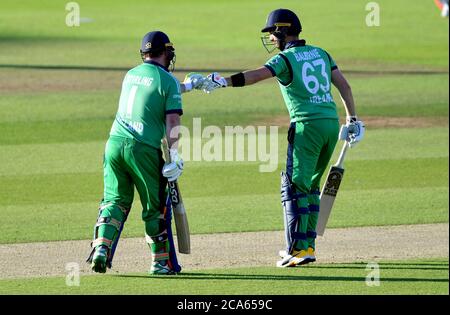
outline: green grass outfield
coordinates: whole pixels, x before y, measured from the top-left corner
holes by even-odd
[[[113,73],[113,78],[98,91],[92,91],[95,87],[95,80],[100,81],[103,73],[98,71],[80,72],[60,72],[37,70],[31,70],[44,77],[40,83],[37,78],[25,84],[31,87],[29,91],[21,89],[22,80],[27,81],[30,70],[10,70],[0,72],[0,82],[10,89],[3,91],[0,85],[1,96],[0,104],[3,114],[0,118],[0,145],[19,144],[31,144],[100,141],[105,141],[114,117],[120,93],[121,80],[123,73]],[[424,118],[448,117],[449,79],[447,75],[402,75],[370,76],[350,75],[348,79],[352,85],[359,115],[363,118],[378,117],[407,117]],[[228,125],[269,124],[272,117],[286,117],[287,113],[278,87],[274,80],[270,79],[258,85],[237,89],[224,89],[209,95],[196,91],[183,95],[185,112],[182,118],[182,123],[191,129],[193,117],[202,117],[202,125],[216,125],[220,127]],[[333,88],[335,99],[342,118],[345,114],[338,95]],[[86,79],[91,81],[92,87],[76,84]],[[18,81],[11,82],[11,76]],[[374,128],[368,124],[367,129]]]
[[[448,66],[448,20],[441,18],[432,0],[421,1],[412,6],[408,0],[377,0],[380,7],[380,27],[370,27],[366,26],[366,0],[347,0],[341,1],[325,0],[318,3],[312,0],[302,1],[288,0],[264,1],[252,0],[248,1],[230,0],[212,1],[202,0],[193,1],[175,0],[162,4],[158,1],[134,0],[125,2],[102,0],[79,0],[80,14],[85,22],[79,27],[66,27],[65,0],[20,1],[4,0],[1,5],[0,17],[1,23],[0,64],[81,65],[110,66],[133,65],[138,59],[137,53],[142,35],[153,29],[161,29],[169,34],[177,49],[177,63],[183,67],[243,67],[259,65],[267,59],[267,55],[261,44],[259,37],[269,12],[277,8],[286,7],[298,13],[302,21],[304,37],[310,42],[327,48],[337,61],[356,69],[367,68],[378,69],[387,65],[399,68],[406,65],[421,69],[425,66],[442,68]],[[27,23],[16,22],[26,19]],[[29,50],[34,51],[31,58]]]
[[[0,150],[0,210],[2,214],[0,243],[8,243],[89,238],[102,192],[102,151],[115,113],[124,71],[79,70],[19,68],[10,65],[59,65],[130,67],[139,62],[136,52],[142,34],[152,28],[166,29],[177,45],[178,63],[181,67],[226,68],[243,68],[261,65],[268,57],[258,41],[260,25],[269,11],[282,3],[217,1],[212,4],[200,1],[188,5],[183,1],[174,1],[163,9],[172,12],[164,18],[151,12],[142,17],[152,1],[135,1],[138,11],[114,1],[106,13],[104,1],[80,1],[81,15],[94,20],[77,28],[65,27],[63,18],[66,13],[63,1],[21,2],[3,1],[0,13],[2,20],[0,60],[0,110]],[[448,91],[448,21],[439,18],[433,5],[420,4],[411,10],[407,1],[379,1],[382,11],[380,28],[370,28],[365,25],[365,1],[323,2],[320,7],[312,1],[288,2],[282,4],[298,11],[304,19],[304,36],[327,48],[344,72],[348,70],[360,116],[369,122],[374,118],[414,119],[401,128],[379,129],[368,122],[366,139],[347,155],[347,171],[330,223],[330,227],[448,222],[448,118]],[[258,163],[221,163],[187,162],[185,172],[180,181],[193,233],[276,230],[282,227],[279,199],[279,171],[284,168],[286,145],[286,126],[280,129],[277,171],[270,173],[258,173]],[[268,80],[263,83],[242,89],[225,89],[208,95],[195,91],[184,96],[185,113],[182,123],[192,129],[193,118],[202,117],[202,126],[270,125],[274,119],[287,115],[275,80]],[[202,13],[212,18],[227,7],[231,15],[222,19],[213,36],[204,30],[207,20],[186,17]],[[123,236],[140,236],[142,232],[139,204],[137,200]],[[253,13],[240,28],[238,39],[230,30],[233,23],[246,10]],[[19,13],[28,18],[28,27],[13,22]],[[409,40],[411,31],[423,41],[423,46]],[[358,38],[358,46],[349,50],[350,41],[344,38]],[[180,15],[189,20],[189,29],[180,26]],[[335,14],[327,14],[325,9],[353,18],[337,19]],[[17,47],[25,43],[33,58]],[[342,31],[326,32],[338,22]],[[421,16],[421,24],[409,23],[410,19]],[[340,115],[344,114],[335,90]],[[379,43],[389,43],[389,49]],[[181,79],[183,72],[174,74]],[[389,71],[382,75],[375,71]],[[429,126],[421,126],[424,119]],[[218,60],[210,61],[215,54]]]
[[[448,73],[432,73],[445,71],[448,39],[448,30],[443,29],[447,22],[436,15],[435,7],[422,3],[407,17],[404,13],[406,2],[380,2],[383,14],[380,28],[369,28],[362,24],[366,13],[363,1],[324,2],[323,8],[360,15],[358,19],[343,19],[339,24],[343,32],[331,32],[336,39],[346,33],[359,37],[358,49],[346,49],[348,41],[333,40],[325,30],[336,21],[333,14],[325,21],[320,18],[323,14],[312,1],[305,1],[299,10],[305,18],[305,37],[314,39],[329,50],[343,70],[360,70],[359,74],[350,71],[348,78],[352,85],[360,116],[365,120],[390,118],[411,119],[403,128],[381,129],[368,123],[365,140],[347,155],[345,178],[329,224],[335,227],[448,222],[448,120],[442,124],[442,118],[448,117]],[[0,131],[0,211],[2,215],[0,243],[28,242],[90,238],[102,192],[102,152],[117,106],[124,71],[50,70],[4,67],[0,73]],[[256,13],[242,26],[240,39],[220,26],[215,38],[200,30],[206,21],[193,19],[190,30],[161,21],[161,17],[153,17],[154,24],[142,22],[139,18],[141,11],[131,14],[134,18],[121,23],[120,32],[112,21],[131,8],[115,3],[108,12],[110,25],[99,15],[105,2],[80,2],[81,15],[95,20],[76,28],[65,27],[62,18],[66,13],[63,2],[21,3],[3,1],[0,15],[5,26],[0,33],[0,65],[86,65],[130,67],[139,62],[135,46],[149,27],[161,27],[172,35],[178,51],[177,63],[180,67],[235,68],[261,65],[268,57],[258,41],[260,21],[275,4],[248,1],[241,7]],[[285,166],[286,126],[279,129],[278,169],[272,173],[258,173],[258,163],[188,162],[180,183],[189,216],[192,233],[280,230],[282,226],[279,191],[279,172]],[[224,126],[270,125],[273,120],[287,115],[278,87],[272,79],[243,89],[219,90],[209,96],[197,91],[184,95],[185,114],[182,123],[191,129],[194,117],[202,118],[202,126],[215,125],[223,130]],[[212,15],[225,1],[206,6],[201,0],[187,7],[184,2],[175,2],[180,6],[169,5],[173,22],[183,9],[187,13],[200,10]],[[140,219],[140,205],[137,199],[123,236],[142,236],[143,225]],[[430,30],[426,47],[414,45],[405,35],[407,30],[422,34],[424,29]],[[390,41],[394,36],[403,46],[395,47],[395,54],[375,43],[383,38]],[[12,21],[19,9],[34,27],[25,29]],[[24,60],[24,52],[15,48],[24,43],[35,52],[34,58]],[[410,17],[422,15],[422,26],[408,24]],[[397,71],[390,74],[364,73],[365,70]],[[430,71],[430,74],[399,74],[411,70]],[[208,57],[216,47],[218,57],[214,64]],[[112,61],[101,49],[111,50],[116,60]],[[295,10],[298,6],[297,2],[282,2]],[[334,90],[340,114],[344,115],[338,96]],[[185,50],[199,47],[194,55]],[[150,2],[135,2],[144,8]],[[236,8],[237,4],[226,2],[229,8]],[[175,72],[180,80],[185,73]],[[231,21],[227,18],[222,23],[230,25]],[[416,58],[418,53],[428,59]],[[232,10],[237,17],[242,13]],[[217,48],[212,40],[221,44]],[[197,36],[191,34],[195,28]]]
[[[347,170],[330,222],[330,227],[339,227],[448,222],[448,128],[433,128],[386,130],[378,129],[368,132],[365,140],[349,153],[345,165]],[[0,171],[4,188],[0,192],[2,218],[0,242],[7,243],[90,238],[93,223],[97,214],[97,205],[103,189],[102,184],[101,156],[104,143],[99,141],[80,143],[10,145],[4,146]],[[285,134],[279,134],[280,168],[273,173],[258,173],[259,162],[209,162],[186,162],[186,169],[180,184],[189,216],[192,233],[203,233],[272,230],[279,230],[282,226],[282,220],[279,191],[279,172],[284,164]],[[142,236],[143,224],[140,218],[140,205],[137,199],[125,229],[125,236]],[[203,184],[208,177],[208,185]]]
[[[379,272],[379,285],[373,282],[376,272],[372,263],[320,264],[294,268],[277,268],[259,267],[212,270],[192,271],[173,276],[148,276],[143,273],[130,274],[81,276],[79,280],[80,286],[66,286],[66,277],[58,277],[31,279],[0,280],[0,294],[137,294],[166,295],[235,295],[295,295],[299,294],[306,295],[333,295],[337,294],[368,295],[439,294],[449,294],[449,286],[448,259],[429,259],[425,260],[392,261],[378,262]],[[366,280],[372,280],[371,285],[366,285]],[[74,279],[67,277],[69,281]]]

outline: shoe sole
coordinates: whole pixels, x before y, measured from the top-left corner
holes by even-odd
[[[284,265],[279,262],[277,262],[276,266],[280,268],[285,268],[294,267],[296,266],[295,262],[291,261],[285,264]]]
[[[91,269],[93,269],[91,270],[97,273],[106,273],[106,265],[102,266],[104,265],[100,265],[94,264],[96,265],[92,265]]]
[[[106,273],[106,262],[101,261],[97,260],[93,260],[91,267],[92,271],[99,273]]]
[[[305,258],[304,260],[296,264],[298,266],[300,266],[305,265],[310,263],[315,262],[315,259],[311,258]]]
[[[294,267],[306,263],[304,262],[311,258],[307,257],[301,258],[291,257],[289,260],[285,261],[284,260],[278,261],[277,262],[276,266],[282,268],[290,267]],[[299,260],[302,259],[301,261]]]
[[[304,257],[300,262],[298,258],[292,257],[289,261],[284,264],[282,264],[282,261],[278,261],[277,263],[277,267],[284,268],[289,267],[293,267],[305,265],[316,261],[316,259],[312,257]]]
[[[150,270],[149,275],[152,276],[159,276],[172,275],[176,275],[177,273],[175,271],[165,272],[166,273],[152,272]]]
[[[304,262],[300,263],[301,264],[305,264],[313,262],[317,261],[315,260],[317,259],[313,256],[309,256],[311,257],[306,258]],[[287,256],[286,251],[280,250],[279,252],[279,256],[282,260],[283,259]]]

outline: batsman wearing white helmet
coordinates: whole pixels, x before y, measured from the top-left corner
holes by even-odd
[[[215,72],[208,75],[209,83],[203,85],[203,90],[208,93],[218,88],[247,86],[272,77],[277,78],[290,118],[286,172],[282,172],[281,199],[284,211],[286,250],[280,251],[281,260],[277,262],[277,267],[288,267],[300,265],[315,261],[315,250],[316,228],[319,214],[320,194],[319,186],[321,178],[329,162],[338,139],[339,123],[336,107],[331,91],[332,83],[340,93],[346,112],[347,140],[352,147],[363,138],[365,125],[357,118],[351,88],[331,56],[324,50],[318,47],[306,44],[305,40],[299,38],[302,27],[299,19],[295,13],[286,9],[276,9],[269,14],[266,25],[261,31],[268,34],[262,37],[263,44],[269,53],[277,48],[280,52],[268,60],[264,67],[238,73],[225,78]]]

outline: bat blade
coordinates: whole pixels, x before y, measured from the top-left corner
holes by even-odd
[[[173,209],[174,218],[175,222],[177,239],[178,243],[178,252],[185,254],[190,254],[191,251],[190,246],[190,233],[188,221],[186,212],[181,196],[178,186],[177,181],[168,183],[171,202]]]
[[[190,254],[191,251],[190,246],[190,235],[189,226],[187,218],[185,211],[184,213],[174,213],[175,222],[176,226],[176,231],[178,244],[179,252],[185,254]]]
[[[317,226],[316,231],[318,235],[323,236],[327,222],[329,218],[334,202],[344,175],[344,169],[336,166],[332,166],[328,174],[320,196],[320,208]]]
[[[185,254],[190,254],[191,251],[190,246],[190,232],[186,212],[178,185],[176,180],[172,182],[168,182],[169,194],[176,228],[176,232],[178,244],[178,252]],[[166,161],[171,162],[168,144],[167,139],[163,137],[162,142],[162,146],[165,158]]]

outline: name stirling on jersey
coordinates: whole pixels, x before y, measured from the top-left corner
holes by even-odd
[[[152,83],[153,82],[153,78],[149,77],[136,75],[128,74],[127,74],[125,78],[124,83],[131,84],[141,85],[149,87]]]

